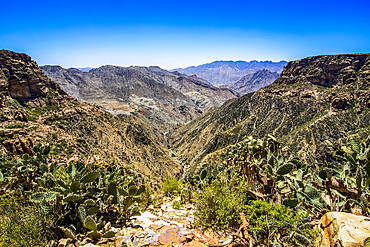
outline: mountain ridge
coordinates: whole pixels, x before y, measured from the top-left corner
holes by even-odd
[[[241,79],[242,77],[255,72],[262,69],[266,69],[272,72],[282,73],[281,72],[287,63],[286,61],[282,60],[278,62],[266,61],[259,61],[253,60],[249,62],[243,61],[215,61],[210,63],[184,68],[177,68],[170,71],[177,71],[184,74],[189,75],[195,75],[208,81],[214,85],[219,85],[232,83],[237,81]]]
[[[132,66],[128,67],[124,67],[109,65],[105,65],[83,73],[75,73],[59,66],[42,66],[43,71],[51,78],[60,84],[63,89],[69,94],[80,100],[96,103],[112,113],[121,114],[129,114],[142,111],[146,112],[147,117],[152,123],[166,131],[173,126],[191,121],[204,112],[212,108],[220,105],[229,99],[238,96],[238,94],[228,89],[221,89],[213,86],[203,79],[184,75],[177,72],[170,72],[155,66],[147,67]]]
[[[239,93],[240,95],[244,95],[248,93],[256,91],[261,88],[269,85],[275,81],[279,76],[280,75],[276,72],[270,72],[270,71],[266,69],[261,69],[263,70],[258,70],[258,71],[251,74],[249,74],[243,77],[239,80],[235,82],[219,86],[222,88],[228,88]]]

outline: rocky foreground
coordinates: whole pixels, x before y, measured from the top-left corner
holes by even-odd
[[[134,247],[147,246],[178,246],[195,247],[248,246],[253,247],[253,239],[246,237],[254,233],[248,232],[248,228],[243,228],[243,224],[237,233],[223,230],[216,231],[209,229],[196,228],[193,224],[194,220],[194,206],[190,204],[186,204],[181,207],[176,209],[172,206],[175,202],[179,202],[180,198],[173,199],[165,198],[164,202],[160,208],[155,208],[151,206],[139,216],[133,218],[131,222],[126,226],[115,225],[108,223],[104,228],[105,231],[112,231],[116,233],[114,237],[102,239],[97,242],[87,237],[81,241],[74,241],[71,239],[62,239],[58,241],[52,241],[48,246],[67,247],[113,247],[130,246]],[[370,218],[364,216],[347,213],[337,212],[329,212],[323,216],[316,226],[318,230],[318,237],[315,246],[320,247],[327,247],[338,246],[347,247],[362,246],[370,240]]]
[[[69,246],[70,247],[76,246],[77,247],[114,246],[118,247],[125,246],[186,246],[190,247],[203,246],[226,246],[234,242],[234,237],[226,231],[216,231],[194,228],[193,222],[194,218],[193,214],[194,210],[194,206],[190,204],[186,204],[179,208],[175,209],[172,205],[180,200],[180,198],[173,199],[165,198],[163,203],[160,208],[156,208],[149,206],[148,210],[144,212],[139,216],[133,218],[128,227],[126,226],[113,225],[108,223],[103,230],[108,231],[108,230],[116,232],[115,236],[111,238],[101,240],[97,242],[88,238],[72,243],[72,239],[60,239],[57,245],[56,241],[52,243],[59,247]]]

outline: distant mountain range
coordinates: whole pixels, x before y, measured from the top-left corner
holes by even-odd
[[[214,61],[214,62],[186,68],[179,68],[172,70],[188,75],[196,75],[196,76],[204,79],[217,86],[232,83],[238,81],[243,77],[249,74],[251,74],[264,69],[268,70],[272,72],[276,72],[280,74],[287,63],[286,61],[275,62],[269,61],[258,61],[254,60],[249,62],[243,61]]]
[[[280,75],[276,72],[271,72],[268,70],[264,69],[258,71],[251,74],[246,75],[236,82],[235,82],[219,86],[222,88],[228,88],[239,93],[240,95],[244,95],[251,92],[254,92],[261,88],[269,85],[275,81],[279,76]]]
[[[203,79],[174,72],[170,72],[154,66],[148,67],[140,67],[136,66],[126,67],[107,65],[83,73],[77,69],[65,69],[59,66],[41,66],[43,72],[50,78],[56,82],[70,95],[81,101],[85,101],[95,103],[113,114],[129,114],[135,112],[141,112],[144,117],[153,124],[165,130],[176,125],[185,123],[194,119],[204,112],[212,108],[219,106],[228,100],[236,97],[239,95],[228,89],[215,87]]]
[[[84,72],[88,72],[94,68],[91,67],[86,67],[82,68],[76,68],[76,69],[81,71]],[[74,68],[69,68],[72,69]]]

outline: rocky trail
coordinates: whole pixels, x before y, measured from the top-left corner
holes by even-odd
[[[186,204],[177,209],[172,206],[174,202],[179,201],[180,197],[175,199],[165,198],[163,203],[160,208],[155,208],[151,205],[148,209],[139,216],[133,217],[128,226],[121,226],[108,223],[104,228],[105,231],[112,231],[116,232],[115,236],[111,238],[105,238],[95,243],[92,239],[86,238],[82,241],[78,241],[73,244],[71,239],[62,239],[54,246],[63,247],[118,247],[125,246],[130,247],[153,246],[184,246],[188,247],[217,246],[227,246],[233,242],[233,237],[227,233],[223,231],[218,232],[210,230],[205,230],[193,227],[194,218],[193,213],[195,207],[191,204]]]

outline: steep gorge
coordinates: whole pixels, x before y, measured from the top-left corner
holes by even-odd
[[[269,134],[273,134],[285,145],[288,152],[297,154],[308,163],[314,160],[323,161],[332,159],[331,153],[346,141],[349,135],[356,134],[366,138],[369,133],[370,121],[370,57],[367,53],[363,55],[336,55],[311,57],[296,61],[289,62],[278,79],[271,85],[239,98],[230,100],[220,107],[212,110],[188,124],[182,126],[171,133],[172,145],[179,159],[189,165],[191,173],[197,171],[200,167],[207,166],[211,167],[218,164],[224,159],[227,152],[232,146],[251,135],[255,138],[261,138]]]
[[[60,67],[50,66],[42,68],[54,74],[59,85],[46,77],[37,64],[26,55],[3,50],[0,54],[1,117],[0,128],[2,148],[15,153],[27,152],[27,145],[37,142],[50,143],[56,147],[53,151],[56,158],[67,161],[75,154],[82,155],[87,160],[94,160],[103,164],[115,164],[132,166],[138,175],[157,186],[163,177],[176,174],[182,167],[175,159],[187,164],[190,168],[190,172],[195,172],[202,167],[217,165],[225,159],[227,151],[235,144],[251,135],[257,139],[273,133],[286,147],[286,151],[299,155],[307,164],[314,160],[329,161],[333,158],[331,153],[346,141],[349,135],[356,134],[366,138],[369,134],[370,112],[370,55],[337,55],[312,57],[288,63],[281,75],[274,83],[253,93],[237,98],[228,90],[219,90],[198,78],[185,76],[175,72],[170,73],[157,67],[135,67],[125,68],[114,66],[105,66],[88,72],[70,71]],[[100,99],[102,104],[128,107],[123,109],[110,109],[131,113],[114,116],[94,104],[78,101],[64,92],[63,87],[78,99],[85,101]],[[128,100],[136,103],[140,97],[150,99],[157,104],[166,105],[170,111],[161,115],[146,104],[126,104]],[[214,108],[228,97],[232,98],[220,107]],[[195,107],[180,109],[184,102]],[[214,90],[214,94],[207,94],[200,89]],[[206,95],[202,100],[197,100],[199,94]],[[176,153],[176,159],[172,158],[171,148]],[[186,117],[185,111],[195,114]],[[168,124],[167,117],[171,117],[172,124]],[[202,109],[209,111],[200,116]],[[163,134],[164,130],[170,130],[170,134]],[[177,123],[186,123],[178,128]]]

